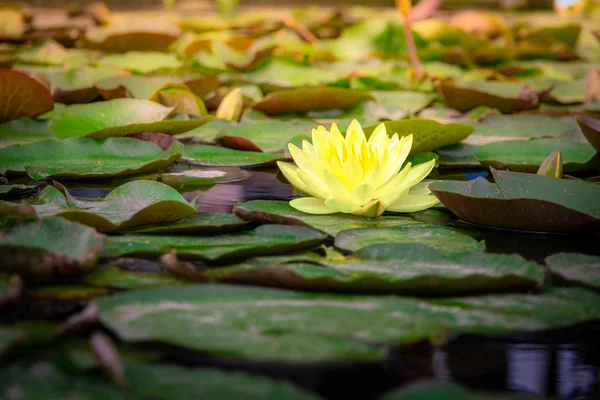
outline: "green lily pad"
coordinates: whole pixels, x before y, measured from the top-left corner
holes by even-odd
[[[555,232],[578,232],[600,230],[600,186],[580,181],[553,178],[542,175],[492,170],[496,184],[491,183],[481,177],[468,182],[450,181],[433,182],[429,187],[445,206],[462,220],[475,224],[515,230]]]
[[[42,81],[35,78],[24,72],[5,68],[0,68],[0,90],[3,94],[0,103],[0,123],[27,117],[35,117],[52,110],[54,106],[54,101],[48,87]]]
[[[248,222],[241,219],[234,215],[222,213],[197,213],[179,221],[150,226],[144,226],[126,231],[132,233],[148,235],[148,234],[165,235],[173,234],[178,235],[211,235],[227,233],[243,229],[248,225]]]
[[[252,151],[245,151],[230,149],[218,146],[204,145],[190,145],[185,147],[184,152],[185,159],[193,164],[203,166],[212,166],[210,167],[225,166],[237,167],[246,166],[261,166],[274,165],[276,161],[283,160],[283,156],[275,154]]]
[[[563,172],[569,173],[593,170],[598,163],[596,156],[596,150],[589,144],[566,139],[554,138],[547,139],[537,139],[526,141],[506,141],[491,143],[477,147],[474,154],[481,164],[499,169],[506,169],[519,172],[536,172],[547,156],[556,149],[560,150],[563,161]]]
[[[434,381],[422,381],[394,391],[383,396],[380,400],[470,400],[533,400],[534,398],[538,400],[549,400],[546,398],[520,394],[503,394],[476,392],[466,389],[452,382]]]
[[[258,84],[263,83],[269,83],[288,87],[292,86],[315,85],[320,85],[325,83],[332,82],[342,77],[344,73],[330,69],[313,66],[283,58],[271,58],[252,71],[243,75],[250,81]]]
[[[444,83],[440,85],[440,89],[445,101],[450,107],[462,112],[466,112],[479,106],[485,106],[496,109],[505,114],[536,108],[539,104],[539,94],[535,91],[523,85],[518,91],[503,81],[501,85],[494,85],[494,83],[484,82],[477,82],[476,85],[464,86],[456,86],[453,84]]]
[[[428,246],[417,243],[394,243],[368,246],[350,256],[328,251],[326,258],[313,253],[286,256],[261,257],[239,265],[202,271],[202,275],[211,280],[235,283],[255,284],[304,290],[316,290],[371,293],[385,292],[406,295],[436,296],[532,289],[542,284],[545,275],[540,266],[517,255],[489,254],[478,252],[466,252],[446,256]]]
[[[54,138],[47,128],[48,121],[28,118],[22,118],[0,124],[0,148],[11,146],[15,144],[26,144]]]
[[[261,111],[268,115],[302,112],[323,109],[336,109],[347,110],[362,102],[372,100],[372,96],[366,92],[334,87],[309,87],[305,88],[288,89],[269,93],[263,100],[254,106],[254,109]]]
[[[387,105],[392,105],[397,106],[405,110],[411,116],[416,114],[433,102],[436,96],[434,94],[410,91],[371,91],[370,93],[374,98],[376,103]]]
[[[287,149],[288,143],[294,138],[300,135],[308,135],[309,139],[312,129],[316,127],[314,123],[301,121],[297,122],[293,121],[275,121],[271,122],[266,122],[249,125],[242,124],[234,127],[226,127],[220,130],[216,137],[216,141],[224,146],[241,150],[251,150],[245,146],[236,145],[236,139],[246,140],[251,142],[255,149],[259,149],[264,152],[271,153],[284,153]]]
[[[318,400],[318,397],[295,387],[291,384],[283,381],[279,382],[261,376],[203,368],[190,369],[179,366],[154,364],[150,365],[128,362],[126,366],[126,376],[137,399],[150,398],[158,396],[175,400],[186,400],[192,398],[199,398],[225,400],[278,400],[282,399],[291,400]]]
[[[105,139],[76,138],[60,141],[49,140],[22,145],[16,145],[0,149],[0,173],[13,172],[26,172],[34,179],[65,177],[105,178],[150,172],[160,170],[174,163],[181,155],[183,144],[175,142],[166,152],[150,143],[130,138],[111,138]]]
[[[122,184],[100,200],[74,200],[61,185],[57,187],[48,186],[31,203],[40,217],[58,216],[92,226],[101,231],[112,231],[156,223],[175,221],[188,217],[195,213],[195,207],[187,202],[175,189],[161,183],[153,181],[138,180]]]
[[[276,225],[263,225],[251,231],[211,237],[130,235],[115,237],[110,237],[104,249],[103,255],[107,257],[130,255],[149,257],[156,257],[175,249],[178,256],[183,259],[195,259],[220,262],[238,258],[282,253],[283,252],[310,248],[318,245],[325,240],[326,235],[312,229],[304,227],[295,227]]]
[[[96,82],[104,78],[120,75],[124,73],[119,69],[107,66],[101,67],[87,67],[82,67],[66,69],[52,75],[48,78],[50,83],[55,101],[65,104],[78,104],[91,102],[99,96],[99,92],[94,86]]]
[[[436,152],[439,156],[438,161],[439,168],[474,168],[481,169],[481,164],[474,156],[476,149],[480,146],[464,143],[458,143],[453,145],[447,146],[436,150]]]
[[[415,224],[407,226],[398,226],[382,228],[371,228],[353,229],[340,232],[335,238],[335,246],[343,250],[355,251],[374,244],[389,243],[421,243],[429,246],[444,254],[453,254],[468,251],[485,250],[485,242],[479,242],[471,237],[454,229],[442,226],[425,224]]]
[[[11,261],[2,265],[2,272],[20,275],[26,279],[39,280],[51,280],[55,278],[76,276],[94,267],[99,257],[105,241],[105,236],[86,226],[59,218],[50,218],[39,220],[23,219],[16,217],[1,217],[0,222],[0,253],[3,259]]]
[[[152,99],[159,89],[171,85],[179,87],[191,89],[197,96],[203,97],[210,92],[216,89],[220,82],[217,78],[207,77],[186,80],[181,77],[175,76],[154,76],[128,75],[126,76],[115,76],[98,81],[95,86],[105,99],[109,100],[117,98],[131,97],[141,99]]]
[[[579,136],[575,119],[570,117],[553,117],[541,115],[537,115],[518,114],[516,115],[493,115],[486,117],[481,121],[469,123],[475,127],[475,133],[466,139],[465,143],[476,145],[481,145],[493,142],[511,140],[550,137],[570,139],[577,139]]]
[[[457,143],[468,137],[475,130],[472,126],[460,123],[456,123],[444,124],[431,120],[417,118],[404,120],[384,122],[389,136],[397,133],[399,137],[413,134],[413,144],[411,150],[411,154],[431,151],[441,147]],[[375,130],[376,125],[364,128],[365,135],[369,136]]]
[[[314,215],[301,212],[291,207],[288,202],[283,201],[261,200],[255,200],[236,204],[233,209],[234,214],[241,218],[252,222],[269,224],[270,223],[307,226],[316,229],[329,235],[334,236],[340,232],[345,230],[357,228],[380,228],[394,226],[414,224],[418,223],[409,217],[402,215],[385,214],[376,218],[366,218],[349,214],[340,213],[324,215]]]
[[[220,131],[227,128],[239,126],[237,122],[216,118],[209,121],[205,124],[186,132],[178,134],[175,137],[179,139],[189,139],[193,143],[215,144],[214,139]]]
[[[386,353],[381,344],[396,344],[409,343],[441,333],[475,333],[498,334],[549,329],[598,319],[600,315],[600,295],[580,288],[554,288],[540,294],[509,294],[427,300],[406,297],[316,294],[275,289],[222,285],[187,285],[126,292],[98,299],[100,322],[125,341],[140,342],[157,341],[217,355],[265,360],[281,360],[299,362],[333,361],[343,359],[379,360]]]
[[[600,289],[600,257],[578,253],[557,253],[545,258],[545,264],[552,274],[568,282],[597,289]]]
[[[113,53],[124,53],[130,51],[166,51],[171,44],[179,37],[180,33],[178,28],[167,23],[159,23],[155,20],[150,21],[128,21],[129,23],[112,24],[104,26],[86,30],[81,39],[81,43],[85,48]]]
[[[210,118],[195,120],[163,120],[174,110],[149,100],[137,99],[114,99],[114,100],[71,106],[64,111],[57,114],[52,118],[48,126],[48,130],[59,138],[70,138],[86,136],[96,138],[104,138],[112,136],[125,136],[143,132],[157,132],[169,134],[181,133],[195,128],[207,122]]]
[[[98,60],[97,63],[102,66],[108,66],[122,68],[134,72],[144,74],[161,69],[176,69],[182,66],[183,64],[177,57],[175,54],[156,52],[129,51],[123,54],[110,54],[103,57]]]
[[[84,277],[85,283],[93,286],[122,289],[135,289],[151,287],[172,285],[182,283],[177,277],[167,272],[153,272],[131,271],[125,270],[113,265],[103,265],[98,267],[91,273]]]
[[[12,197],[20,197],[33,194],[38,190],[36,185],[32,185],[16,184],[8,184],[4,185],[0,185],[0,199]]]

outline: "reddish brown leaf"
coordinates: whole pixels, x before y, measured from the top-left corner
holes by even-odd
[[[0,99],[0,122],[4,122],[26,117],[35,117],[50,111],[54,108],[54,101],[48,87],[44,84],[42,80],[23,72],[10,69],[0,68],[0,92],[2,95]]]
[[[249,139],[244,137],[236,136],[221,136],[216,139],[218,143],[224,147],[239,150],[247,151],[262,152],[262,149]]]
[[[600,153],[600,120],[588,116],[582,115],[578,115],[576,119],[581,131],[591,145]]]
[[[522,90],[517,97],[512,98],[508,97],[504,97],[470,88],[458,87],[450,83],[441,83],[440,88],[441,92],[450,107],[462,112],[466,112],[478,106],[486,106],[497,109],[503,113],[511,113],[529,109],[533,109],[538,106],[540,94],[526,86]]]

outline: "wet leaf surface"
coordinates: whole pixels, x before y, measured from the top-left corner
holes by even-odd
[[[445,256],[428,246],[416,243],[401,243],[397,244],[378,244],[366,247],[350,256],[328,251],[325,258],[313,253],[285,256],[262,257],[239,265],[202,271],[203,277],[223,282],[262,285],[303,290],[310,290],[373,293],[383,292],[406,295],[434,296],[528,290],[543,283],[544,272],[536,263],[530,262],[516,255],[487,254],[480,252],[468,252]]]
[[[229,166],[234,167],[249,166],[274,165],[276,161],[284,159],[282,155],[252,151],[244,151],[209,145],[190,145],[185,147],[184,152],[184,157],[193,164],[203,166]]]
[[[210,235],[221,234],[244,229],[249,223],[239,218],[234,215],[222,213],[196,213],[188,217],[178,221],[156,225],[145,226],[126,231],[129,233],[165,235],[171,234],[184,235]]]
[[[15,172],[27,172],[33,179],[70,177],[91,178],[104,178],[145,173],[160,170],[174,163],[181,155],[183,147],[180,143],[174,143],[167,151],[163,151],[158,147],[150,143],[130,138],[111,138],[105,139],[76,138],[60,141],[51,140],[22,145],[16,145],[0,149],[0,173]]]
[[[133,255],[153,258],[165,253],[174,248],[180,258],[223,262],[223,261],[261,255],[275,254],[314,247],[322,243],[327,236],[312,229],[304,227],[294,227],[275,225],[265,225],[250,231],[210,237],[182,236],[129,235],[110,237],[104,249],[103,256],[112,257],[127,255]]]
[[[429,187],[442,203],[462,220],[476,224],[502,228],[529,231],[556,232],[571,232],[594,231],[600,229],[600,205],[597,200],[600,193],[598,186],[581,181],[558,179],[535,174],[501,171],[494,171],[496,184],[491,183],[482,178],[467,182],[451,181],[434,182]]]
[[[596,293],[576,288],[551,289],[540,294],[508,294],[426,300],[408,297],[316,294],[272,289],[225,285],[188,285],[129,292],[99,299],[100,321],[123,340],[137,342],[155,341],[180,346],[210,354],[266,360],[281,360],[301,362],[352,359],[372,360],[382,357],[384,349],[381,344],[409,343],[437,332],[460,332],[495,334],[545,329],[571,324],[577,321],[598,318],[600,302]],[[579,306],[583,303],[592,305],[585,308]],[[171,326],[179,326],[175,333]]]
[[[59,218],[50,218],[39,220],[23,219],[16,217],[0,217],[0,252],[5,260],[10,260],[10,263],[3,263],[2,272],[19,274],[27,279],[40,281],[63,277],[71,277],[79,275],[95,266],[105,241],[105,236],[86,226]]]
[[[126,183],[116,188],[103,198],[99,200],[76,200],[67,192],[63,186],[55,183],[56,187],[48,186],[31,202],[40,217],[58,216],[92,226],[101,231],[111,231],[155,223],[175,221],[188,217],[195,213],[195,207],[191,205],[176,191],[168,186],[158,182],[140,180]]]
[[[588,255],[577,253],[557,253],[546,258],[545,263],[550,272],[564,280],[577,285],[587,286],[596,289],[600,288],[600,257],[596,256]]]
[[[476,250],[485,250],[485,242],[479,242],[470,236],[453,229],[441,226],[425,224],[415,224],[406,226],[397,226],[382,228],[366,228],[346,230],[339,233],[335,238],[335,246],[343,250],[356,251],[375,244],[390,243],[419,243],[427,245],[435,249],[444,254],[450,254]]]

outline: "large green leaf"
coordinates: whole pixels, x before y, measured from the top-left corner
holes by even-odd
[[[476,224],[518,230],[575,232],[600,230],[600,186],[581,181],[558,179],[542,175],[492,170],[497,184],[493,184],[481,177],[468,182],[452,181],[433,182],[429,187],[442,203],[462,220]]]
[[[86,226],[59,218],[49,218],[40,220],[22,219],[15,217],[1,217],[0,222],[0,252],[2,259],[9,262],[2,263],[1,271],[6,273],[19,274],[27,279],[40,280],[50,280],[54,278],[76,276],[94,267],[99,257],[105,241],[105,236]]]
[[[159,225],[152,225],[135,228],[127,231],[129,233],[162,235],[171,234],[202,235],[210,235],[226,233],[242,229],[248,225],[248,223],[234,215],[222,213],[196,213],[184,219],[178,221],[167,223],[162,223]]]
[[[457,143],[468,137],[475,129],[467,124],[457,123],[444,124],[431,120],[416,118],[413,119],[384,122],[389,136],[397,133],[399,137],[413,134],[413,145],[411,149],[411,154],[431,151],[437,148]],[[369,136],[375,129],[376,125],[364,128],[365,135]]]
[[[294,227],[278,225],[263,225],[251,231],[211,237],[178,236],[130,235],[109,238],[104,249],[103,255],[109,257],[128,255],[155,257],[175,249],[179,257],[186,259],[194,259],[214,261],[223,261],[261,255],[278,254],[283,252],[310,248],[319,245],[325,240],[326,236],[322,233],[306,227]]]
[[[502,394],[478,392],[473,392],[454,383],[441,381],[422,381],[393,391],[383,396],[380,400],[531,400],[535,399],[540,400],[546,400],[541,397],[519,394]]]
[[[225,282],[238,282],[299,289],[370,293],[386,292],[398,294],[435,296],[531,289],[541,284],[544,278],[544,273],[540,266],[517,255],[489,254],[478,252],[468,252],[445,256],[427,245],[415,243],[393,243],[368,246],[350,256],[346,256],[329,250],[326,257],[311,253],[287,256],[262,257],[239,265],[202,271],[203,276]]]
[[[13,172],[26,172],[34,179],[65,177],[104,178],[129,175],[150,172],[160,170],[172,164],[180,157],[183,150],[183,145],[176,142],[166,151],[148,142],[130,138],[113,138],[103,139],[81,138],[74,138],[61,141],[50,140],[22,145],[16,145],[0,149],[0,173]]]
[[[130,271],[119,267],[115,265],[104,265],[96,267],[93,272],[84,277],[85,283],[94,286],[122,289],[133,289],[160,286],[165,286],[177,284],[182,282],[172,274],[164,272]]]
[[[598,163],[595,149],[589,144],[566,139],[554,138],[538,139],[525,141],[519,140],[506,141],[491,143],[477,147],[474,153],[475,157],[483,164],[487,166],[521,172],[535,172],[550,153],[556,149],[560,150],[563,161],[563,172],[569,173],[593,170]]]
[[[104,56],[97,61],[98,64],[102,66],[109,66],[122,68],[130,71],[144,74],[161,69],[176,69],[182,66],[182,62],[178,60],[175,54],[156,52],[149,52],[132,51],[122,54],[111,54]]]
[[[444,254],[451,254],[474,250],[481,250],[485,249],[485,242],[479,242],[471,237],[454,229],[442,226],[423,224],[416,224],[414,225],[389,227],[383,228],[371,228],[353,229],[340,232],[335,239],[335,246],[344,250],[355,251],[374,244],[391,243],[421,243],[430,246]]]
[[[384,356],[386,350],[380,345],[408,343],[442,333],[510,333],[555,328],[600,318],[600,294],[577,288],[550,289],[542,294],[510,294],[428,300],[386,296],[334,295],[226,285],[187,285],[126,292],[99,299],[100,321],[123,340],[138,342],[157,341],[223,356],[269,360],[304,361],[320,361],[346,359],[376,359]]]
[[[374,99],[367,92],[333,87],[309,87],[305,88],[288,89],[269,93],[262,101],[254,106],[255,109],[262,111],[268,115],[272,115],[299,112],[306,112],[311,110],[328,109],[339,109],[344,110],[349,109],[362,102]]]
[[[222,400],[289,400],[318,400],[318,397],[295,387],[291,384],[283,381],[279,382],[260,376],[205,368],[199,369],[191,369],[173,365],[164,365],[156,364],[150,365],[127,363],[125,372],[136,398],[145,399],[156,397],[174,400],[187,400],[192,398]]]
[[[138,180],[126,183],[116,188],[103,198],[98,200],[77,200],[72,198],[61,185],[57,187],[47,186],[37,197],[32,204],[40,217],[58,216],[92,226],[101,231],[111,231],[149,224],[176,221],[190,216],[195,213],[195,207],[191,205],[174,189],[161,183],[153,181]]]
[[[184,155],[187,160],[194,164],[204,166],[249,166],[274,165],[276,161],[284,159],[281,155],[252,151],[246,151],[230,149],[222,147],[207,145],[190,145],[185,147],[184,151]]]
[[[72,138],[86,136],[96,138],[104,138],[112,136],[125,136],[145,132],[156,132],[170,134],[176,134],[193,129],[209,121],[213,117],[194,120],[182,120],[178,119],[164,120],[173,110],[173,109],[149,100],[124,98],[81,105],[70,106],[65,110],[56,114],[51,120],[47,129],[58,138]]]
[[[24,144],[55,138],[47,129],[48,121],[26,118],[22,118],[0,124],[0,148],[7,147],[16,144]]]
[[[287,150],[288,143],[294,138],[300,135],[308,135],[310,138],[311,130],[316,127],[314,123],[299,121],[301,122],[287,121],[276,121],[272,122],[266,122],[249,125],[240,125],[235,127],[223,128],[216,136],[216,140],[224,146],[236,148],[235,143],[236,139],[241,138],[249,140],[256,147],[264,152],[273,153],[282,153]],[[239,149],[244,151],[244,148]]]
[[[380,228],[392,226],[415,224],[416,222],[408,216],[387,214],[376,218],[366,218],[349,214],[340,213],[325,215],[314,215],[301,212],[291,207],[288,202],[283,201],[261,200],[254,200],[243,203],[239,203],[235,205],[233,211],[238,217],[252,222],[263,223],[272,223],[308,226],[333,236],[344,230],[359,228]]]
[[[600,290],[600,257],[578,253],[558,253],[550,256],[545,259],[545,263],[551,273],[569,282],[580,285],[587,286]]]

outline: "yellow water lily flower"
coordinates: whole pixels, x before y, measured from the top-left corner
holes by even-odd
[[[410,151],[413,139],[412,134],[401,138],[395,134],[390,138],[383,123],[378,126],[367,141],[359,121],[353,120],[349,126],[345,138],[340,132],[336,124],[332,124],[330,131],[322,126],[312,130],[312,144],[303,140],[302,149],[290,143],[289,149],[296,165],[283,162],[277,163],[283,174],[294,187],[310,196],[291,200],[290,205],[295,209],[312,214],[350,213],[370,217],[380,216],[385,210],[400,212],[413,212],[423,210],[438,203],[438,199],[429,191],[427,183],[419,183],[433,170],[435,159],[412,167],[410,162],[402,167]]]

